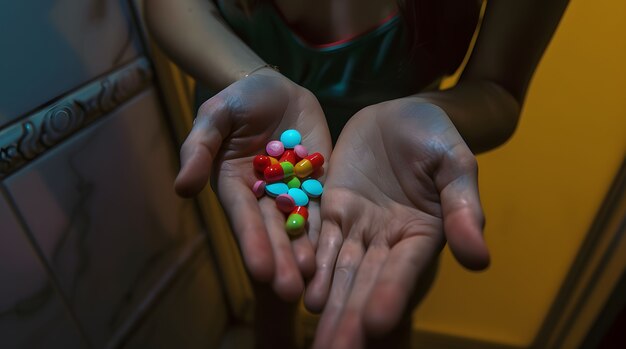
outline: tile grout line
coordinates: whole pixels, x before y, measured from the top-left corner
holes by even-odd
[[[184,267],[190,263],[206,244],[206,239],[203,233],[199,231],[197,237],[182,249],[178,256],[152,287],[150,291],[144,296],[144,300],[139,303],[135,308],[133,312],[118,328],[112,336],[105,347],[107,349],[114,349],[119,348],[125,344],[135,329],[139,327],[144,319],[154,308],[158,301],[171,287],[182,273],[186,271]]]
[[[94,348],[88,337],[85,331],[72,308],[70,300],[67,297],[62,290],[60,283],[54,272],[52,267],[48,262],[43,251],[40,247],[35,238],[22,213],[17,209],[18,205],[3,181],[0,181],[0,192],[7,202],[12,214],[14,215],[17,220],[19,225],[29,242],[30,246],[33,250],[47,274],[48,280],[60,298],[66,311],[80,334],[82,341],[90,348]]]

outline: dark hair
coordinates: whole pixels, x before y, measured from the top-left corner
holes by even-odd
[[[483,0],[396,0],[401,18],[406,29],[407,39],[410,48],[409,59],[416,57],[418,50],[426,47],[436,56],[435,62],[437,70],[444,73],[451,74],[458,68],[466,54],[472,37],[477,26],[481,4]],[[272,0],[236,0],[238,5],[242,8],[244,12],[250,14],[256,4],[270,1]]]

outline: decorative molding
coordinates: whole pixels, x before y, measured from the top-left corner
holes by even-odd
[[[0,131],[0,179],[15,171],[65,139],[115,109],[150,85],[152,78],[152,71],[147,58],[140,58],[114,72],[91,83],[59,100],[8,126]]]

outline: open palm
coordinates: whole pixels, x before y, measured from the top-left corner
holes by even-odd
[[[263,282],[270,282],[276,293],[285,300],[296,300],[302,292],[304,286],[303,277],[312,274],[315,268],[313,247],[306,234],[291,241],[284,230],[285,216],[277,209],[273,200],[266,197],[257,200],[251,189],[257,178],[252,165],[252,160],[255,155],[264,153],[266,144],[270,141],[278,139],[281,133],[288,129],[296,129],[301,133],[303,145],[328,157],[331,149],[331,141],[324,115],[316,98],[307,90],[298,86],[274,71],[266,69],[234,83],[206,102],[201,107],[193,127],[181,150],[181,169],[175,183],[176,192],[184,196],[192,196],[202,190],[210,177],[239,244],[247,268],[254,279]],[[320,227],[319,206],[313,201],[310,205],[309,234],[317,236]]]
[[[477,190],[477,175],[475,159],[444,112],[435,106],[407,98],[371,106],[356,114],[344,128],[330,160],[322,203],[322,227],[316,251],[317,267],[315,275],[306,291],[305,303],[310,310],[323,312],[316,335],[314,348],[351,348],[364,346],[366,335],[384,335],[397,325],[420,280],[447,240],[458,260],[467,267],[477,269],[486,267],[489,258],[482,236],[483,217]]]

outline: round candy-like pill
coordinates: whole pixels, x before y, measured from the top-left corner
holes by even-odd
[[[294,175],[291,179],[286,182],[289,188],[300,188],[301,186],[301,182],[299,178],[295,176]]]
[[[274,140],[269,142],[266,146],[266,150],[267,154],[273,157],[279,157],[283,154],[284,150],[284,146],[282,142]]]
[[[300,160],[308,156],[308,151],[306,147],[302,145],[297,145],[294,147],[294,151],[298,159],[300,159]]]
[[[291,213],[296,206],[295,201],[290,195],[286,194],[281,194],[276,197],[275,202],[278,209],[282,212],[287,213]]]
[[[283,132],[280,137],[280,141],[284,144],[284,147],[288,149],[292,149],[301,142],[301,137],[300,133],[296,130],[292,129],[290,129]]]
[[[277,183],[266,184],[265,189],[266,192],[269,196],[276,197],[281,194],[285,194],[288,193],[289,187],[288,189],[287,184],[281,182],[277,182]]]
[[[255,182],[252,189],[256,197],[259,198],[263,196],[265,192],[266,183],[262,180],[259,180]]]
[[[308,179],[303,182],[302,183],[301,188],[308,196],[312,198],[316,198],[320,196],[323,192],[323,188],[322,183],[315,179]]]
[[[288,190],[288,194],[294,199],[296,206],[305,206],[308,204],[309,200],[308,196],[305,193],[305,192],[300,189],[296,188],[292,188]]]

